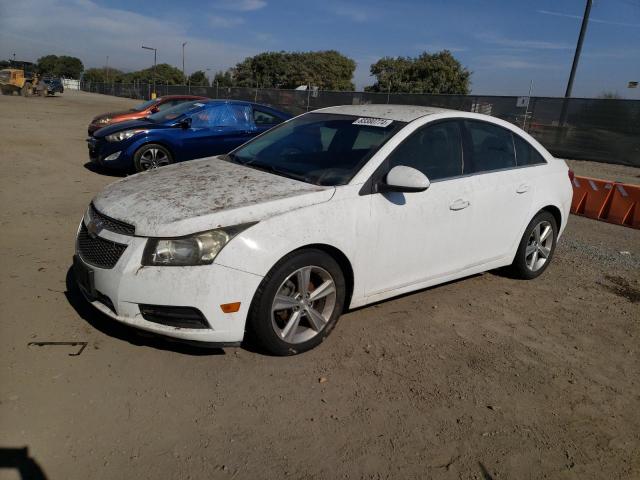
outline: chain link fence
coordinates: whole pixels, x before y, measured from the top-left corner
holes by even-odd
[[[244,100],[269,105],[296,115],[319,108],[337,105],[380,104],[397,104],[433,106],[474,112],[492,115],[515,124],[524,129],[539,141],[553,154],[559,157],[589,160],[640,167],[640,100],[599,99],[536,97],[412,94],[269,89],[232,87],[172,85],[156,84],[157,96],[190,94],[214,98]],[[131,84],[83,82],[80,89],[84,91],[137,99],[149,99],[153,88],[151,84],[141,83]]]

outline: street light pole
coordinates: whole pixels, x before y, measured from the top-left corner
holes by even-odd
[[[156,73],[157,53],[157,49],[153,47],[149,47],[142,45],[142,49],[150,50],[154,51],[154,56],[153,77],[153,89],[151,94],[151,98],[154,99],[156,98]]]
[[[107,54],[106,59],[106,83],[110,82],[109,81],[109,57]]]
[[[182,45],[182,68],[183,78],[186,84],[185,65],[185,45],[189,42],[183,42]]]

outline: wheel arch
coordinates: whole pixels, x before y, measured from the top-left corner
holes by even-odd
[[[174,162],[176,161],[176,156],[172,146],[161,140],[156,140],[147,138],[140,142],[133,145],[134,149],[133,148],[132,159],[133,159],[139,150],[144,147],[151,144],[155,144],[159,145],[168,150],[171,155]]]
[[[562,226],[562,219],[563,221],[561,210],[557,206],[553,205],[548,205],[538,210],[532,218],[535,218],[535,216],[544,211],[549,212],[555,219],[558,230],[560,230]]]

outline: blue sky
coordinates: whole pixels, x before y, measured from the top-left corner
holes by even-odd
[[[533,81],[535,95],[562,96],[564,92],[585,4],[585,0],[493,0],[437,1],[327,0],[307,2],[288,0],[139,1],[111,0],[25,0],[18,2],[0,0],[0,58],[9,58],[14,51],[19,59],[33,60],[47,53],[68,54],[80,57],[88,67],[105,65],[108,54],[110,66],[127,70],[148,67],[153,55],[139,47],[143,43],[158,47],[158,61],[181,66],[181,43],[186,40],[186,68],[188,72],[210,68],[211,72],[231,66],[246,56],[269,50],[338,50],[354,59],[358,65],[354,80],[359,89],[374,81],[369,76],[369,65],[382,56],[414,56],[425,50],[432,52],[447,48],[472,72],[472,92],[478,94],[524,95]],[[616,92],[623,97],[640,99],[640,88],[631,91],[626,85],[629,80],[640,81],[640,0],[594,0],[590,23],[574,88],[574,96],[596,96],[604,91]]]

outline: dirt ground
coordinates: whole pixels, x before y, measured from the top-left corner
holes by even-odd
[[[0,281],[0,467],[21,463],[28,473],[21,477],[15,468],[0,468],[0,479],[37,478],[34,461],[48,479],[202,479],[206,478],[381,479],[639,479],[640,471],[640,231],[573,216],[550,269],[536,281],[516,281],[494,272],[443,285],[345,314],[328,340],[316,350],[293,358],[273,358],[247,348],[216,351],[193,348],[142,335],[102,317],[81,299],[68,277],[77,223],[92,196],[114,178],[87,170],[86,125],[94,114],[133,105],[135,101],[69,91],[59,98],[0,97],[0,211],[2,262]],[[638,179],[639,170],[583,162],[572,162],[577,173]],[[28,346],[33,341],[87,342],[86,348],[75,357],[81,346]]]

